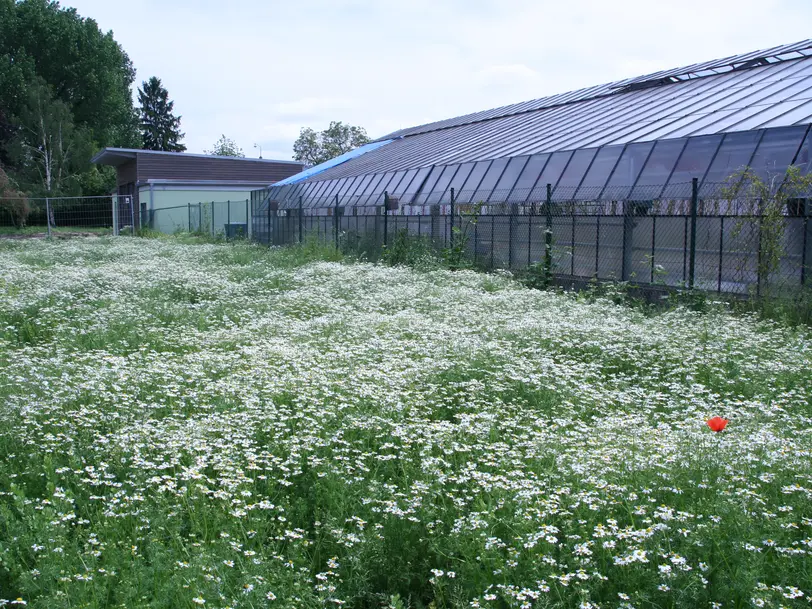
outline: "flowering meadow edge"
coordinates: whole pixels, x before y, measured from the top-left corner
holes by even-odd
[[[812,343],[808,334],[718,310],[702,314],[681,308],[652,316],[602,300],[589,304],[567,295],[526,289],[505,276],[321,262],[291,266],[279,252],[246,245],[189,245],[173,241],[122,238],[0,244],[0,606],[81,607],[496,607],[809,606],[812,513],[811,429]],[[716,416],[728,420],[717,433],[710,424]]]

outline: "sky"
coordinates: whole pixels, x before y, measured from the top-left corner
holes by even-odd
[[[134,88],[153,75],[161,78],[175,104],[189,152],[203,153],[223,134],[235,140],[248,157],[272,158],[291,160],[293,143],[302,127],[324,129],[335,119],[363,127],[373,139],[402,128],[661,70],[806,39],[812,35],[812,1],[808,0],[334,0],[281,1],[272,0],[63,0],[61,5],[75,7],[81,16],[95,19],[103,31],[111,30],[132,61],[137,73]]]

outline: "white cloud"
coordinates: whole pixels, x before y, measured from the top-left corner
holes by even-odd
[[[227,4],[210,0],[133,0],[126,4],[104,0],[66,0],[83,15],[96,19],[103,29],[112,29],[138,69],[138,82],[156,74],[162,78],[183,117],[187,145],[194,153],[212,145],[223,132],[251,153],[254,141],[263,145],[263,155],[291,158],[293,141],[302,127],[324,128],[333,119],[363,126],[374,137],[400,128],[601,83],[806,38],[812,16],[810,0],[681,0],[677,3],[636,0],[561,2],[557,0],[312,0],[306,3],[286,3],[279,0],[235,0]]]

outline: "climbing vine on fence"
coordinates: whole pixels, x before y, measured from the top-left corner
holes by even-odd
[[[792,211],[793,206],[802,204],[803,199],[812,194],[812,174],[804,174],[798,166],[790,166],[784,174],[769,175],[766,179],[762,179],[752,168],[746,167],[730,175],[721,191],[722,199],[728,202],[729,209],[736,208],[739,212],[730,236],[736,239],[746,227],[752,225],[754,216],[759,223],[758,234],[759,241],[757,271],[760,285],[767,289],[771,284],[771,276],[778,271],[781,260],[785,257],[784,242],[787,214]]]

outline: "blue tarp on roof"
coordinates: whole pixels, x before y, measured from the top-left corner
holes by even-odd
[[[303,171],[273,184],[279,186],[293,184],[312,177],[328,169],[381,147],[393,141],[392,139],[388,139],[367,144]]]

